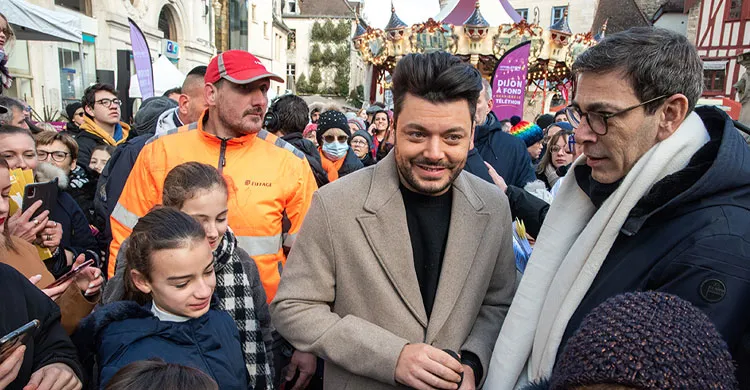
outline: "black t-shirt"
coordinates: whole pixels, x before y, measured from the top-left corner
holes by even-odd
[[[400,187],[405,207],[407,223],[409,231],[414,261],[414,265],[427,316],[430,317],[436,294],[444,256],[450,224],[452,205],[452,189],[439,196],[428,196],[413,192],[402,185]]]

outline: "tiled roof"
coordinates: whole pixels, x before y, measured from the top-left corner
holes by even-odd
[[[390,30],[395,29],[404,28],[408,27],[397,15],[394,8],[392,6],[392,10],[391,17],[388,23],[385,28],[385,30]]]
[[[611,34],[626,30],[632,27],[636,27],[651,26],[650,22],[636,4],[634,0],[600,0],[597,9],[594,20],[592,24],[592,30],[600,28],[607,19],[608,23],[607,33]]]
[[[360,6],[361,2],[351,2],[344,0],[298,0],[299,16],[330,17],[344,17],[355,18],[352,9],[356,10]]]
[[[480,11],[478,1],[474,11],[468,19],[464,23],[464,25],[469,26],[485,27],[489,27],[489,24],[482,15]]]

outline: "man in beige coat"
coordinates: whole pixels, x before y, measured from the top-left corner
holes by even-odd
[[[384,389],[402,385],[418,389],[458,389],[474,389],[481,385],[496,339],[513,296],[516,273],[512,247],[511,220],[507,200],[497,188],[463,170],[473,133],[477,97],[482,89],[481,76],[473,67],[446,53],[406,56],[400,61],[393,78],[396,140],[394,151],[373,167],[359,171],[321,188],[315,195],[283,274],[277,295],[272,304],[272,320],[279,332],[297,348],[325,359],[324,386],[328,389]],[[460,355],[458,360],[443,350],[451,350]]]

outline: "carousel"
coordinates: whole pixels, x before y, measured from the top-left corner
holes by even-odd
[[[537,113],[544,113],[566,104],[572,84],[570,67],[578,55],[602,39],[606,31],[606,21],[597,33],[573,34],[568,24],[567,10],[561,20],[545,29],[539,25],[538,14],[536,20],[528,21],[520,17],[506,0],[459,0],[443,9],[435,18],[410,26],[403,23],[392,6],[390,20],[384,30],[369,27],[358,16],[356,30],[353,40],[355,48],[366,63],[372,65],[373,73],[370,97],[371,102],[381,93],[389,88],[390,74],[402,56],[412,53],[427,53],[435,51],[448,51],[476,67],[487,80],[491,78],[498,63],[506,53],[522,43],[529,42],[526,105]],[[492,18],[485,18],[482,13],[484,8]]]

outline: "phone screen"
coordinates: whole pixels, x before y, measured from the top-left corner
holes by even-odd
[[[82,271],[86,268],[94,264],[94,260],[91,259],[84,262],[75,268],[65,274],[46,287],[44,288],[46,289],[58,286],[62,284]]]
[[[33,332],[40,324],[40,320],[33,320],[4,336],[0,341],[0,362],[4,361],[19,347],[24,344],[27,339],[33,334]]]

